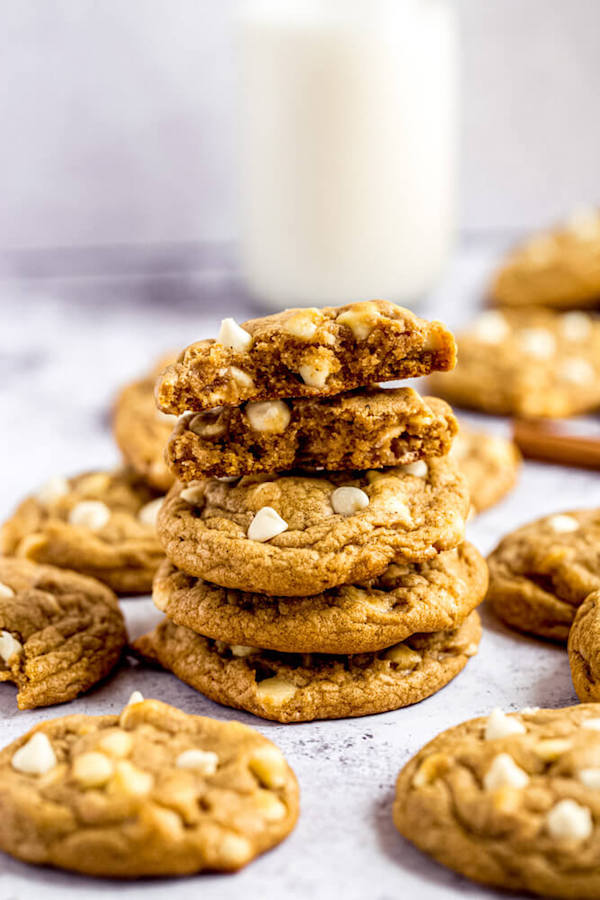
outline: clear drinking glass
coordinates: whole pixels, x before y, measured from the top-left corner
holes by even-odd
[[[247,0],[239,17],[241,146],[240,175],[241,251],[243,270],[249,291],[270,308],[344,302],[379,297],[412,304],[434,286],[451,251],[456,227],[458,97],[458,39],[454,10],[446,0]]]

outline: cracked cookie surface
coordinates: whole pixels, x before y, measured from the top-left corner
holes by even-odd
[[[547,516],[525,525],[506,536],[488,558],[490,580],[488,598],[497,616],[510,626],[519,630],[560,641],[566,641],[577,609],[591,592],[600,588],[600,509],[585,509]]]
[[[86,691],[114,668],[127,641],[125,624],[115,596],[107,587],[95,580],[67,570],[32,563],[26,560],[0,557],[0,681],[13,681],[18,687],[17,703],[21,710],[65,702]]]
[[[493,300],[500,305],[515,306],[541,306],[565,308],[600,307],[600,209],[578,211],[560,227],[534,235],[510,253],[495,276],[491,291]]]
[[[472,506],[477,514],[496,504],[515,487],[521,463],[521,454],[513,442],[505,438],[485,432],[473,429],[461,423],[458,434],[453,443],[450,454],[467,480]]]
[[[191,486],[174,485],[158,515],[158,534],[168,558],[183,571],[224,587],[279,596],[306,596],[345,583],[354,583],[377,576],[396,558],[422,560],[462,543],[469,500],[466,483],[453,462],[441,457],[423,464],[422,475],[415,475],[396,467],[381,471],[247,476],[235,484],[208,478]]]
[[[154,387],[155,377],[148,377],[134,382],[124,387],[117,398],[114,411],[112,426],[114,438],[126,462],[155,489],[161,492],[166,492],[175,480],[168,468],[164,458],[166,446],[177,419],[157,410],[154,398]]]
[[[181,418],[170,439],[167,450],[169,466],[181,481],[186,482],[209,476],[231,476],[305,468],[323,468],[330,470],[377,468],[408,464],[421,459],[447,455],[458,427],[449,405],[436,398],[422,398],[411,388],[386,389],[370,388],[328,398],[268,401],[196,414],[190,413]]]
[[[597,898],[600,894],[600,874],[597,863],[600,840],[600,709],[592,703],[563,709],[525,711],[507,716],[497,709],[490,717],[474,719],[440,734],[407,763],[398,776],[393,814],[396,827],[405,838],[444,865],[476,881],[502,888],[561,898]]]
[[[70,569],[97,578],[121,595],[150,592],[154,574],[163,557],[156,535],[155,518],[162,498],[129,469],[120,469],[112,472],[97,471],[85,473],[68,479],[58,476],[43,485],[37,493],[24,500],[0,529],[0,550],[4,554]]]
[[[475,611],[454,631],[412,635],[403,642],[380,652],[347,656],[315,654],[284,654],[256,648],[232,646],[198,635],[190,629],[165,620],[151,633],[134,641],[134,648],[143,656],[158,663],[182,680],[218,703],[248,711],[258,716],[284,723],[368,715],[400,708],[420,701],[441,689],[463,669],[470,657],[476,654],[481,634],[480,620]]]
[[[442,376],[433,374],[428,382],[428,389],[457,405],[495,414],[528,417],[565,417],[600,407],[600,319],[580,311],[561,314],[541,309],[486,311],[465,331],[457,336],[460,360],[455,370]]]
[[[229,644],[258,646],[283,652],[350,654],[375,651],[395,644],[418,632],[446,631],[456,627],[483,599],[487,585],[487,566],[478,551],[469,543],[456,549],[444,552],[423,563],[393,563],[375,581],[362,585],[345,585],[314,596],[288,598],[246,593],[218,587],[195,577],[186,575],[166,560],[159,570],[152,588],[155,605],[171,620],[203,635]]]
[[[158,378],[156,389],[157,404],[162,411],[180,415],[189,410],[211,409],[220,406],[237,406],[246,400],[259,401],[277,398],[327,396],[378,382],[424,375],[434,370],[444,371],[455,366],[456,350],[453,335],[440,323],[420,319],[408,310],[383,300],[374,300],[336,308],[310,309],[289,309],[277,314],[243,323],[241,327],[231,320],[224,320],[218,340],[201,340],[184,350],[177,361]]]
[[[572,680],[578,697],[583,702],[591,701],[596,702],[600,701],[600,589],[590,594],[583,602],[577,611],[569,633],[568,642],[568,650]]]
[[[280,842],[293,828],[298,815],[298,789],[295,777],[278,748],[253,729],[236,722],[223,722],[188,714],[152,699],[127,706],[119,716],[75,716],[45,721],[0,752],[0,848],[23,861],[69,869],[96,876],[131,877],[193,874],[201,870],[235,871]]]

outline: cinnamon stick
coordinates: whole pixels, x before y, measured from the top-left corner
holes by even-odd
[[[600,437],[585,437],[570,435],[560,431],[550,423],[537,420],[513,420],[513,439],[525,458],[548,462],[566,466],[594,469],[600,469]]]

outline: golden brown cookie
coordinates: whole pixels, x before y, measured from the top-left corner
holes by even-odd
[[[154,574],[163,556],[156,537],[155,522],[161,498],[129,469],[111,472],[95,471],[67,479],[55,476],[34,495],[24,500],[0,529],[0,551],[5,554],[66,568],[98,578],[121,595],[150,592]]]
[[[416,632],[446,631],[456,627],[483,599],[487,586],[487,565],[474,546],[465,543],[455,550],[446,551],[423,563],[393,563],[374,581],[361,585],[345,585],[311,597],[273,597],[221,588],[181,572],[166,560],[160,568],[154,581],[153,594],[155,604],[168,618],[201,634],[234,645],[251,645],[288,653],[314,652],[336,654],[351,654],[375,651],[403,640]]]
[[[596,590],[585,599],[578,609],[569,633],[568,642],[568,649],[571,673],[573,682],[577,695],[582,702],[592,701],[596,702],[600,701],[600,590]]]
[[[127,638],[124,620],[115,596],[107,587],[95,580],[67,570],[34,564],[26,560],[2,557],[0,561],[0,681],[13,681],[18,687],[17,703],[21,710],[65,702],[86,691],[111,671],[118,661]]]
[[[588,411],[600,406],[600,320],[582,312],[556,313],[542,309],[486,311],[464,332],[458,336],[460,362],[454,371],[443,376],[433,375],[427,383],[433,392],[460,406],[483,410],[489,413],[527,417],[562,417]]]
[[[231,319],[224,320],[217,338],[195,342],[158,379],[156,393],[158,408],[167,413],[181,414],[188,410],[203,410],[221,406],[237,406],[246,400],[257,401],[281,398],[327,396],[377,382],[427,374],[434,370],[446,370],[454,367],[456,350],[453,335],[440,322],[427,322],[405,309],[387,301],[374,300],[336,308],[293,309],[238,325]]]
[[[600,210],[593,208],[575,212],[563,225],[533,236],[510,253],[495,276],[491,291],[493,300],[500,305],[520,307],[534,305],[565,308],[600,307]]]
[[[454,440],[450,454],[467,480],[472,506],[477,514],[496,504],[513,489],[517,480],[522,459],[517,446],[511,441],[502,437],[485,432],[472,429],[461,423],[458,436]]]
[[[132,383],[123,388],[116,400],[112,425],[114,438],[126,462],[155,489],[165,493],[172,484],[174,479],[165,462],[165,448],[177,419],[157,410],[154,398],[154,385],[155,377],[148,377]]]
[[[600,870],[597,863],[600,840],[600,709],[592,703],[569,708],[533,710],[507,716],[497,709],[488,717],[470,720],[439,735],[410,760],[398,776],[393,814],[396,827],[406,839],[442,864],[478,882],[504,889],[561,898],[598,898],[600,894]]]
[[[181,570],[221,586],[280,596],[312,595],[340,584],[360,582],[378,575],[397,557],[419,561],[434,556],[440,550],[451,549],[462,542],[469,500],[466,484],[453,463],[442,457],[422,464],[416,475],[397,467],[380,471],[248,476],[235,483],[209,479],[185,487],[176,482],[159,513],[158,534],[168,558]]]
[[[187,714],[154,699],[128,705],[119,716],[73,716],[45,721],[0,752],[0,848],[22,861],[74,870],[85,874],[125,878],[191,874],[203,870],[236,871],[286,837],[298,818],[298,789],[295,777],[278,748],[254,730],[236,722],[224,722]]]
[[[228,706],[246,710],[260,717],[286,723],[367,715],[399,708],[416,703],[438,691],[456,676],[477,651],[481,633],[480,621],[476,612],[472,612],[461,626],[452,631],[413,635],[401,643],[382,651],[349,656],[313,654],[286,654],[243,646],[233,646],[201,636],[190,629],[165,620],[151,633],[137,640],[133,646],[141,655],[156,662],[211,699]]]
[[[422,398],[411,388],[386,389],[373,388],[358,390],[329,398],[266,401],[187,415],[181,418],[170,439],[167,450],[168,465],[181,481],[188,482],[209,476],[232,476],[306,468],[324,468],[328,470],[344,470],[389,467],[447,454],[458,427],[449,405],[436,398]]]
[[[506,536],[488,558],[490,580],[488,598],[497,616],[510,626],[526,632],[560,641],[566,641],[577,608],[591,592],[600,588],[600,509],[584,509],[545,517],[525,525]]]

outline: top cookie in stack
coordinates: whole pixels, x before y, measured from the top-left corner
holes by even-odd
[[[283,721],[380,711],[421,699],[448,681],[466,662],[465,648],[477,647],[478,621],[469,615],[485,591],[485,567],[474,549],[460,549],[469,502],[465,481],[447,455],[458,425],[444,401],[419,397],[412,388],[380,389],[375,382],[447,370],[455,365],[455,339],[440,322],[427,322],[388,302],[374,301],[338,308],[292,310],[239,325],[226,318],[217,339],[192,344],[159,378],[155,394],[162,412],[184,414],[174,430],[167,453],[168,465],[181,480],[172,487],[159,516],[158,533],[169,561],[156,579],[155,601],[171,618],[138,644],[138,648],[217,700]],[[224,604],[274,612],[269,625],[269,651],[239,644],[241,619],[237,617],[234,646],[218,594],[222,587]],[[286,597],[306,598],[306,628],[292,628],[281,600]],[[409,639],[422,630],[420,651],[397,644],[395,661],[381,653],[398,634]],[[362,626],[377,608],[381,624],[370,623],[369,660],[361,659],[360,674],[353,669],[365,643]],[[402,689],[383,689],[390,666],[402,674]],[[324,701],[321,689],[340,665],[337,689]],[[300,668],[292,654],[320,652],[324,644],[332,654],[305,659]],[[217,614],[198,619],[198,608],[207,596]],[[403,628],[401,608],[412,598],[411,628]],[[412,660],[409,679],[399,657]],[[363,684],[361,702],[355,696],[359,680]],[[340,587],[363,585],[355,594]],[[253,613],[246,617],[254,639]],[[423,614],[413,609],[418,597]]]

